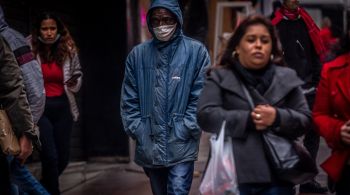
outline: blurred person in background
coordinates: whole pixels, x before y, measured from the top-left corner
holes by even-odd
[[[272,7],[273,11],[272,9],[272,13],[269,17],[271,21],[275,16],[275,12],[279,9],[281,8],[282,4],[280,0],[276,0],[274,1],[273,2]]]
[[[341,45],[339,41],[342,35],[341,31],[342,31],[340,28],[335,25],[333,25],[331,19],[328,17],[324,17],[322,21],[322,26],[320,31],[320,35],[325,46],[326,51],[325,52],[324,58],[323,62],[327,62],[331,61],[337,57],[338,53],[341,48],[340,45]]]
[[[292,68],[296,71],[298,76],[306,83],[302,86],[303,92],[308,102],[309,108],[312,109],[313,107],[317,86],[320,78],[320,73],[322,65],[320,59],[324,59],[325,49],[322,39],[320,35],[320,31],[308,13],[303,8],[299,6],[299,0],[283,0],[283,4],[281,8],[275,12],[275,16],[272,20],[272,22],[277,28],[282,45],[284,56],[287,66]],[[307,132],[304,138],[304,145],[308,150],[315,161],[317,156],[320,140],[319,134],[311,127]],[[327,193],[327,188],[322,186],[314,179],[313,181],[300,185],[300,192],[307,193]]]
[[[59,185],[59,177],[67,166],[69,161],[71,135],[73,122],[78,120],[79,112],[76,101],[75,95],[80,89],[82,82],[82,73],[78,55],[78,50],[72,37],[69,31],[62,21],[53,13],[45,12],[38,16],[33,28],[31,40],[34,55],[41,65],[44,81],[44,85],[46,93],[46,101],[44,113],[38,123],[40,131],[40,140],[42,144],[40,155],[42,167],[42,177],[41,182],[51,195],[55,195],[60,194]]]

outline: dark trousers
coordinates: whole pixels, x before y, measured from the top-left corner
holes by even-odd
[[[0,194],[3,195],[10,195],[11,193],[10,173],[9,165],[5,155],[0,152]]]
[[[194,164],[193,160],[188,162],[184,162],[170,167],[158,168],[144,168],[145,173],[149,177],[153,194],[154,195],[188,195],[191,187],[193,175],[194,168]]]
[[[350,195],[350,186],[349,188],[350,182],[350,165],[346,165],[343,170],[342,173],[341,179],[336,183],[335,187],[336,195]]]
[[[69,159],[70,140],[73,122],[69,104],[68,100],[66,96],[62,96],[58,97],[47,97],[46,100],[45,110],[43,115],[38,123],[40,130],[40,140],[42,144],[42,149],[40,153],[41,162],[42,166],[42,178],[41,182],[48,192],[53,195],[60,194],[59,187],[59,177],[66,167],[68,165]]]
[[[314,160],[316,161],[317,154],[319,149],[320,137],[320,135],[316,132],[314,128],[312,128],[308,130],[307,131],[304,138],[304,145],[311,155]],[[305,96],[307,100],[310,109],[312,111],[315,98],[315,94],[310,94],[312,95],[307,95]]]

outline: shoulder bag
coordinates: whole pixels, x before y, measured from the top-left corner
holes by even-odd
[[[263,132],[262,135],[264,147],[264,151],[265,151],[271,167],[274,172],[276,176],[279,180],[289,182],[295,184],[301,184],[306,182],[312,179],[317,175],[318,171],[316,163],[312,158],[310,154],[304,146],[298,140],[294,140],[281,136],[275,134],[272,129],[270,129]],[[251,107],[254,108],[254,104],[249,92],[245,86],[241,84],[242,87]]]
[[[3,153],[7,155],[16,155],[20,153],[20,148],[17,137],[16,137],[14,133],[9,119],[7,114],[5,110],[0,109],[0,145]]]

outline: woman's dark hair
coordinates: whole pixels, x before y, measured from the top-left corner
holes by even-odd
[[[74,41],[71,36],[68,30],[60,18],[53,13],[49,12],[44,12],[38,16],[35,22],[34,21],[34,26],[32,30],[32,42],[33,52],[35,56],[39,53],[42,62],[51,62],[55,61],[58,65],[62,66],[67,57],[72,58],[75,53],[77,52],[77,48]],[[57,25],[57,33],[60,34],[60,38],[52,45],[51,44],[50,52],[47,51],[47,46],[38,39],[40,35],[41,22],[48,19],[51,19],[55,21]]]
[[[240,23],[233,35],[228,42],[227,48],[226,49],[221,59],[220,65],[218,66],[230,66],[234,64],[237,59],[237,56],[233,56],[232,54],[233,52],[239,44],[241,40],[243,37],[247,32],[248,27],[252,26],[253,25],[260,25],[258,24],[264,25],[267,29],[271,37],[272,43],[272,49],[271,53],[273,56],[272,63],[279,65],[285,65],[284,61],[283,60],[283,53],[281,48],[281,44],[280,42],[275,28],[270,21],[265,17],[261,15],[250,15]]]

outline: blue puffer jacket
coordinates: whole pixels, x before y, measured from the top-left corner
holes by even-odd
[[[154,34],[149,22],[150,14],[154,8],[161,7],[166,8],[176,15],[178,23],[176,32],[170,40],[166,42],[162,42],[154,38],[137,46],[131,51],[126,60],[125,75],[122,88],[121,105],[121,114],[123,121],[124,128],[127,134],[136,140],[135,162],[139,165],[145,167],[171,166],[178,163],[197,159],[199,141],[201,133],[196,120],[196,109],[198,98],[203,86],[206,69],[210,63],[210,59],[207,51],[204,45],[199,42],[184,36],[182,32],[182,26],[183,22],[181,12],[177,0],[154,0],[147,15],[147,20],[149,29],[152,34]]]

